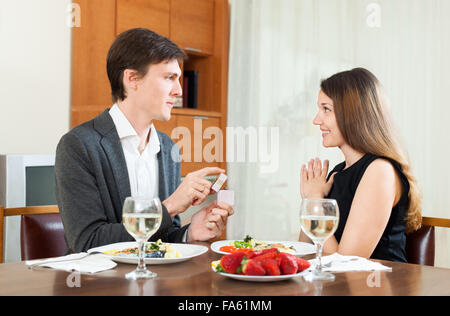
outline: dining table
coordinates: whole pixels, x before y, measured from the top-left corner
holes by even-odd
[[[0,296],[147,296],[220,297],[250,297],[303,296],[407,296],[450,295],[450,269],[395,262],[375,260],[393,269],[389,272],[372,271],[335,273],[335,280],[307,282],[301,276],[277,282],[251,282],[232,279],[214,272],[211,267],[211,261],[219,260],[222,256],[210,250],[206,253],[183,262],[160,265],[146,265],[150,270],[157,273],[157,278],[136,281],[126,279],[124,275],[136,268],[133,264],[120,263],[113,269],[93,274],[83,274],[41,267],[29,269],[25,261],[0,264]],[[245,308],[254,307],[264,308],[268,306],[260,303],[251,305],[246,304]],[[201,242],[197,244],[209,247],[211,243]],[[241,308],[245,307],[241,302]]]

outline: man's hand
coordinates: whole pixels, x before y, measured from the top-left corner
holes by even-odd
[[[220,237],[226,225],[228,216],[235,214],[233,208],[229,205],[225,203],[217,204],[217,200],[209,205],[203,208],[198,212],[192,216],[190,226],[189,226],[187,242],[198,241],[207,241],[215,238]]]
[[[212,183],[204,178],[206,176],[216,174],[225,173],[225,170],[215,167],[208,167],[188,174],[174,193],[163,202],[164,205],[167,209],[171,217],[172,217],[183,212],[192,205],[199,205],[203,203],[210,194]]]

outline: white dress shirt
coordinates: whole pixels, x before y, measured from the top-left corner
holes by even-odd
[[[124,153],[130,182],[131,195],[134,197],[139,196],[153,198],[158,197],[159,181],[158,173],[159,169],[157,155],[160,150],[160,144],[155,127],[151,124],[149,142],[140,154],[139,147],[140,140],[136,132],[117,104],[114,104],[109,113],[112,118],[118,133]],[[187,229],[182,238],[182,242],[187,242]]]
[[[139,147],[140,140],[138,135],[128,120],[119,108],[115,103],[109,112],[112,118],[118,133],[124,153],[129,177],[131,193],[133,197],[139,196],[153,198],[158,197],[158,164],[157,155],[160,150],[160,142],[153,124],[151,125],[149,142],[140,154]]]

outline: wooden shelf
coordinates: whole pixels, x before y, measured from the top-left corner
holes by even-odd
[[[201,110],[197,109],[185,108],[173,108],[171,113],[177,115],[183,115],[198,116],[217,117],[221,118],[221,114],[220,112],[210,111]]]
[[[206,53],[199,51],[197,51],[191,48],[184,48],[185,52],[189,55],[187,56],[202,57],[208,57],[213,55],[210,53]]]

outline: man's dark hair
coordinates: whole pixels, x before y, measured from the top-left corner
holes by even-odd
[[[150,64],[157,64],[167,60],[170,61],[176,59],[180,61],[186,58],[186,53],[174,43],[167,38],[145,28],[135,28],[126,31],[117,36],[110,48],[107,57],[107,72],[111,87],[112,99],[114,103],[120,100],[124,100],[126,97],[125,87],[123,85],[123,74],[125,69],[132,69],[137,71],[140,77],[144,77],[148,70]]]

